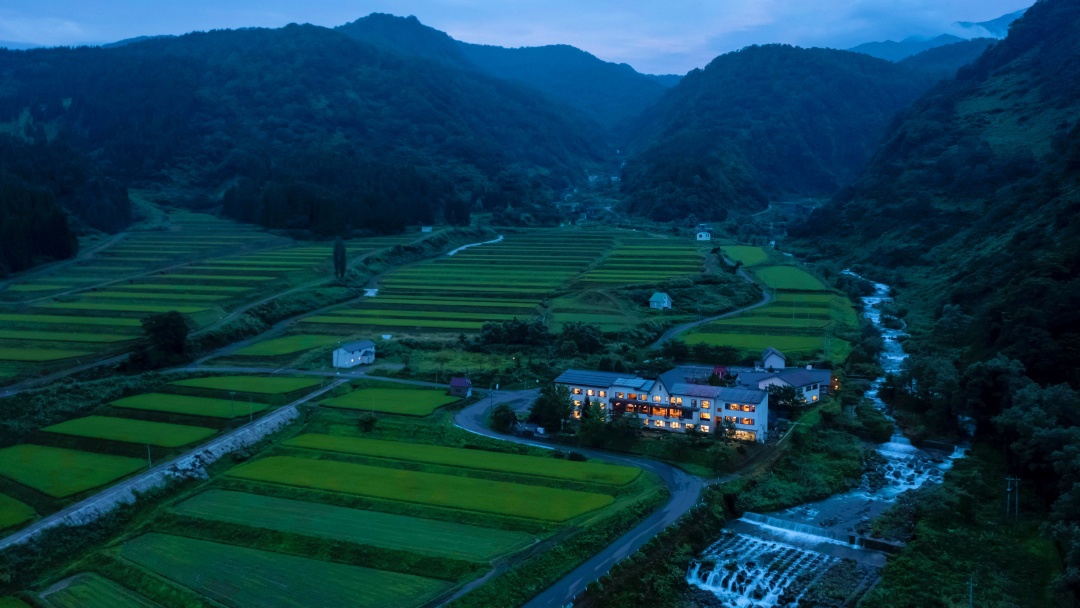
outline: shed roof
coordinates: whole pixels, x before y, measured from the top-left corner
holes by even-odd
[[[780,357],[786,361],[786,356],[780,351],[773,347],[769,347],[763,351],[761,356],[763,361],[770,355],[774,354]]]
[[[369,349],[374,349],[375,345],[373,341],[369,340],[361,340],[352,342],[344,343],[339,346],[339,348],[351,352],[357,352]]]
[[[670,296],[665,292],[655,292],[650,298],[650,302],[655,301],[661,301],[665,299],[670,299]]]
[[[451,380],[449,385],[452,387],[467,387],[471,386],[471,382],[468,378],[462,377],[453,377]]]

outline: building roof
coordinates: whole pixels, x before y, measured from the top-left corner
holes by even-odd
[[[624,376],[618,373],[587,370],[582,370],[568,369],[555,379],[555,383],[596,387],[601,388],[608,388]]]
[[[628,378],[624,377],[618,379],[610,385],[613,387],[622,387],[649,392],[655,384],[655,380],[649,380],[637,377]]]
[[[655,292],[650,298],[650,302],[657,301],[661,301],[665,299],[670,299],[670,296],[665,292]]]
[[[768,397],[765,391],[744,389],[680,383],[673,386],[670,392],[674,395],[700,398],[739,403],[759,403]]]
[[[780,357],[786,361],[786,356],[780,351],[773,347],[769,347],[763,351],[761,356],[763,361],[772,354],[774,354]]]
[[[679,366],[660,375],[660,381],[670,391],[675,384],[684,383],[692,383],[693,381],[706,382],[711,375],[718,370],[717,368],[704,366]]]
[[[463,377],[453,377],[450,381],[450,387],[468,387],[471,385],[471,381],[467,378]]]
[[[758,386],[760,382],[772,378],[776,378],[791,386],[798,388],[817,383],[828,383],[831,379],[831,370],[813,369],[809,370],[798,368],[789,368],[784,370],[772,371],[749,371],[739,372],[738,383],[745,386]]]
[[[338,348],[351,352],[356,352],[368,349],[374,349],[375,345],[373,341],[369,340],[362,340],[341,344]]]

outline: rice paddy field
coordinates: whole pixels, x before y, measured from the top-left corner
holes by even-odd
[[[683,238],[667,238],[644,235],[621,235],[613,251],[600,264],[583,275],[577,285],[581,287],[606,287],[635,284],[652,284],[679,277],[696,275],[704,271],[704,262],[701,245]]]
[[[132,591],[106,578],[94,574],[84,573],[61,582],[53,589],[39,595],[39,599],[50,608],[159,608],[159,605]]]
[[[358,388],[344,395],[324,400],[320,404],[326,407],[386,413],[413,416],[427,416],[440,407],[458,402],[460,398],[447,395],[445,391],[424,389],[372,388]]]
[[[64,498],[117,480],[146,467],[146,460],[28,444],[21,444],[0,450],[0,475],[54,498]]]
[[[328,275],[332,243],[301,244],[248,227],[206,215],[176,212],[169,230],[133,233],[75,263],[7,284],[0,292],[0,379],[13,379],[30,374],[51,371],[128,350],[131,342],[142,337],[141,319],[151,314],[176,311],[186,315],[193,329],[212,324],[237,307],[300,283]],[[350,241],[345,245],[352,260],[394,245],[416,241],[417,233]]]
[[[736,317],[720,320],[698,328],[685,337],[687,344],[703,344],[733,347],[747,355],[755,354],[771,346],[785,352],[810,357],[822,355],[835,361],[842,361],[850,351],[850,344],[834,336],[839,333],[858,328],[856,312],[846,297],[827,290],[820,281],[808,273],[794,266],[756,266],[768,260],[768,254],[760,247],[726,246],[722,248],[728,257],[743,261],[746,266],[755,266],[753,272],[774,294],[774,301],[767,306],[749,311]]]

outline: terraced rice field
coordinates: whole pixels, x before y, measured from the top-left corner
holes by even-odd
[[[55,425],[43,428],[45,432],[74,436],[168,447],[180,447],[206,438],[216,433],[216,429],[194,426],[103,416],[90,416],[71,420]]]
[[[423,554],[476,561],[486,561],[522,548],[534,542],[531,535],[464,524],[419,518],[231,491],[212,490],[202,493],[176,506],[174,512],[189,517],[344,541]],[[251,513],[259,513],[254,519]]]
[[[0,333],[0,339],[27,340],[55,341],[99,343],[108,343],[128,341],[138,338],[137,336],[129,334],[83,333],[55,332],[32,330],[14,330],[2,329]]]
[[[146,460],[28,444],[21,444],[0,450],[0,475],[34,489],[54,498],[64,498],[114,481],[146,467]]]
[[[576,277],[607,252],[612,243],[611,236],[562,231],[546,231],[519,235],[508,235],[502,242],[469,248],[433,261],[393,271],[379,281],[379,295],[355,306],[307,318],[301,322],[324,326],[337,333],[381,333],[380,329],[399,331],[460,333],[480,330],[484,322],[526,318],[538,314],[537,304],[547,295],[572,283]]]
[[[269,340],[251,345],[238,350],[234,354],[238,356],[271,357],[292,354],[320,347],[332,345],[341,342],[341,337],[329,335],[294,335]]]
[[[233,400],[160,393],[149,393],[121,398],[111,403],[112,408],[131,409],[164,412],[204,417],[230,419],[249,415],[249,412],[260,412],[268,408],[268,404],[239,399]]]
[[[562,522],[613,503],[614,499],[610,495],[528,485],[330,461],[282,456],[271,456],[230,470],[227,475],[240,479],[343,493],[471,511],[554,522]]]
[[[93,351],[24,347],[2,346],[0,350],[0,361],[29,362],[45,362],[69,359],[90,355]]]
[[[0,530],[9,528],[25,522],[33,518],[36,514],[33,508],[11,497],[4,494],[0,494]]]
[[[135,592],[106,578],[90,573],[83,573],[62,582],[57,589],[40,594],[41,600],[51,608],[160,608],[160,606]]]
[[[363,410],[384,413],[414,416],[427,416],[440,407],[460,401],[459,397],[449,396],[442,390],[410,389],[360,388],[342,396],[322,400],[321,405],[334,408]]]
[[[767,266],[754,269],[754,274],[769,287],[776,290],[817,292],[825,290],[825,286],[815,277],[800,269],[792,266]]]
[[[721,251],[726,257],[736,262],[742,262],[743,267],[753,267],[765,263],[768,259],[768,254],[763,248],[754,246],[733,245],[731,246],[722,246]]]
[[[322,380],[310,378],[272,377],[262,376],[236,375],[238,376],[218,376],[188,379],[171,382],[173,386],[208,389],[222,391],[233,391],[247,393],[274,395],[286,394],[320,385]]]
[[[430,578],[373,569],[165,534],[149,533],[129,541],[120,547],[120,555],[125,559],[227,606],[256,606],[268,608],[306,608],[312,606],[363,606],[367,608],[397,608],[422,605],[450,587],[449,583]]]
[[[588,462],[574,462],[541,457],[497,453],[432,445],[318,434],[305,434],[286,441],[284,445],[382,458],[447,466],[553,478],[572,481],[620,486],[628,484],[638,477],[640,470],[635,468]]]
[[[642,236],[620,236],[618,245],[604,261],[581,278],[578,286],[595,287],[606,287],[644,283],[655,283],[674,278],[699,274],[704,270],[704,262],[700,246],[694,242],[683,239]]]

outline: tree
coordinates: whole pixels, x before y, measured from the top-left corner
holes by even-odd
[[[606,414],[599,401],[589,400],[587,399],[582,407],[582,417],[578,435],[580,444],[595,447],[600,447],[604,445],[607,433]]]
[[[334,242],[333,255],[333,261],[335,276],[339,279],[345,278],[346,270],[346,261],[347,257],[345,244],[340,237]]]
[[[737,428],[734,422],[727,417],[723,417],[717,430],[717,436],[725,443],[730,443],[735,440]]]
[[[516,412],[511,407],[506,404],[501,404],[492,411],[490,423],[492,429],[501,433],[507,433],[511,431],[513,427],[518,421]]]
[[[181,356],[185,355],[187,351],[187,340],[190,329],[184,316],[176,311],[154,314],[146,317],[140,322],[147,339],[150,348],[160,355],[168,357]]]
[[[530,410],[528,420],[545,428],[546,431],[556,433],[562,430],[564,421],[570,418],[574,407],[572,398],[568,388],[552,384],[543,386],[539,397]]]
[[[769,407],[779,412],[793,413],[797,407],[801,407],[805,405],[799,397],[796,389],[792,386],[780,385],[770,385],[767,389],[769,396]]]

